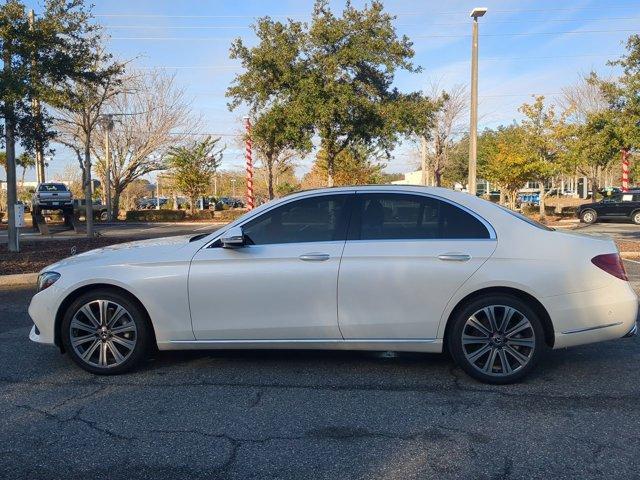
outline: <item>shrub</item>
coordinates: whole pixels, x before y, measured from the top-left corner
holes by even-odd
[[[214,210],[199,210],[201,211],[196,211],[193,215],[189,215],[188,218],[192,220],[212,220],[215,218],[215,214]]]
[[[142,210],[126,211],[126,221],[155,222],[160,222],[181,221],[185,219],[185,211],[181,210],[170,210],[163,209],[159,210]]]
[[[246,212],[244,209],[234,209],[232,210],[226,210],[220,211],[216,213],[216,220],[230,222],[238,218]]]

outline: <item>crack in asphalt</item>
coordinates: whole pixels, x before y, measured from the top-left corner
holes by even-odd
[[[41,381],[20,381],[5,377],[0,379],[0,383],[11,385],[30,386],[78,387],[98,385],[112,387],[147,388],[168,388],[203,387],[236,388],[287,390],[336,391],[386,392],[445,393],[459,392],[498,396],[508,398],[524,398],[536,400],[563,401],[575,406],[573,402],[581,402],[601,405],[603,401],[614,402],[631,402],[637,405],[637,400],[640,396],[640,390],[621,395],[599,394],[557,394],[528,391],[508,391],[509,386],[493,387],[476,387],[460,384],[461,379],[454,377],[453,383],[449,385],[399,385],[387,386],[376,384],[311,385],[291,383],[247,383],[225,382],[210,382],[206,381],[192,382],[157,383],[138,383],[124,382],[108,383],[93,381],[74,383],[45,382]]]
[[[145,430],[145,433],[166,435],[175,434],[183,435],[188,434],[196,435],[228,442],[230,446],[230,453],[220,467],[216,468],[215,472],[219,474],[225,474],[232,468],[237,459],[239,450],[247,444],[263,444],[276,441],[324,440],[341,441],[348,441],[366,439],[377,439],[401,441],[421,441],[436,442],[448,439],[455,442],[455,438],[442,432],[444,430],[466,435],[471,443],[477,442],[488,443],[491,439],[484,435],[466,431],[462,429],[455,429],[441,425],[437,425],[420,432],[409,434],[370,431],[362,428],[338,427],[326,427],[309,430],[300,435],[271,435],[257,438],[237,437],[224,433],[214,433],[206,432],[196,429],[153,429]]]
[[[89,420],[81,416],[86,406],[80,408],[70,417],[66,418],[62,418],[59,416],[46,410],[31,406],[32,405],[18,404],[14,404],[15,407],[43,415],[45,417],[57,423],[64,424],[74,422],[79,422],[84,424],[94,430],[120,440],[135,440],[135,437],[125,436],[108,429],[99,426],[97,421]]]

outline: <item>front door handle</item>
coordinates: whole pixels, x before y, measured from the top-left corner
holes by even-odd
[[[447,261],[454,261],[463,262],[467,261],[471,259],[471,256],[467,254],[447,253],[445,254],[438,255],[438,259],[440,260]]]
[[[330,255],[326,253],[317,253],[313,252],[315,253],[309,253],[300,255],[298,259],[305,261],[325,261],[330,259]]]

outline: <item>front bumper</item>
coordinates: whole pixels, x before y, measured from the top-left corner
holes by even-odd
[[[42,291],[35,294],[32,298],[28,309],[28,313],[34,324],[29,335],[30,340],[38,343],[49,344],[53,345],[55,336],[54,328],[57,309],[57,288],[56,284]]]

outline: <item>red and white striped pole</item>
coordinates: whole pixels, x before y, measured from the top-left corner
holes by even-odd
[[[621,150],[622,166],[622,192],[629,192],[629,152],[626,148]]]
[[[245,117],[246,141],[245,153],[246,161],[246,202],[248,210],[252,210],[255,205],[254,201],[253,178],[252,146],[251,133],[251,123],[249,117]]]

